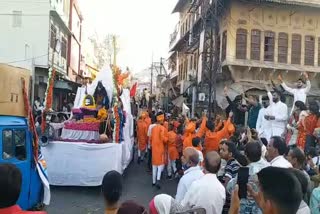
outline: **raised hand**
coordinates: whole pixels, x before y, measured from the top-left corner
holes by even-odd
[[[283,81],[283,79],[280,73],[278,76],[278,80],[282,83]]]
[[[270,92],[271,91],[270,87],[266,84],[265,83],[265,88],[267,92]]]
[[[232,118],[233,116],[233,112],[231,110],[229,113],[229,118]]]
[[[224,88],[224,95],[227,96],[228,96],[228,87],[226,85]]]
[[[303,74],[306,80],[310,79],[309,78],[309,76],[307,72],[304,72]]]
[[[235,188],[232,193],[231,200],[231,204],[229,212],[229,214],[237,214],[239,213],[240,203],[240,199],[238,194],[239,188],[238,184],[237,186],[236,184]]]

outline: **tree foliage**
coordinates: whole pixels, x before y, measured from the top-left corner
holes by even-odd
[[[117,39],[117,36],[110,34],[105,35],[101,41],[98,37],[97,34],[95,34],[89,38],[91,43],[92,43],[94,49],[94,53],[95,57],[97,60],[96,65],[98,69],[100,69],[107,64],[112,64],[113,60],[114,53],[113,42],[113,37],[116,37]],[[118,45],[116,48],[116,52],[118,53],[119,49]]]

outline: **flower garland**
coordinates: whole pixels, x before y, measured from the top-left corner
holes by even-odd
[[[25,113],[27,114],[29,125],[29,127],[33,137],[33,156],[35,161],[37,162],[38,160],[38,151],[39,153],[38,146],[38,135],[36,131],[35,123],[34,118],[32,111],[32,109],[30,106],[30,102],[29,104],[27,89],[25,79],[22,79],[23,88],[23,96],[25,108]]]
[[[113,115],[115,120],[113,134],[113,139],[115,143],[120,143],[120,117],[118,109],[118,104],[120,99],[119,94],[120,94],[120,90],[117,83],[118,83],[118,78],[120,71],[118,67],[114,66],[112,66],[113,80],[114,87],[113,94]]]
[[[41,129],[42,133],[44,133],[46,126],[46,117],[45,113],[52,107],[53,97],[53,89],[55,77],[56,70],[51,68],[49,68],[48,77],[48,82],[46,91],[45,96],[45,103],[44,101],[45,108],[43,113],[42,114],[42,118]]]

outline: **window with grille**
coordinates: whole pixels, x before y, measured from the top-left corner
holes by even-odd
[[[278,62],[281,63],[287,63],[288,53],[288,34],[284,33],[279,33],[278,44]]]
[[[220,50],[221,44],[221,39],[220,34],[217,39],[217,53],[216,53],[218,57],[219,60],[220,58],[220,54],[221,48]]]
[[[246,59],[247,49],[247,30],[245,29],[239,29],[237,30],[236,41],[236,59]]]
[[[312,36],[305,36],[305,65],[309,65],[314,66],[314,62],[315,48],[315,38]]]
[[[53,49],[55,49],[55,45],[56,41],[55,42],[56,38],[57,30],[55,26],[53,25],[51,25],[50,28],[51,32],[50,30],[50,47]]]
[[[318,66],[320,66],[320,37],[318,40]]]
[[[275,38],[275,33],[273,32],[267,31],[265,32],[264,43],[264,60],[267,61],[274,61],[274,54]]]
[[[226,59],[227,49],[226,51],[227,45],[227,33],[228,32],[224,31],[222,37],[222,50],[221,61],[224,61]]]
[[[12,26],[15,27],[21,27],[22,25],[22,11],[13,11],[12,20]]]
[[[66,59],[67,53],[67,40],[64,38],[62,38],[61,47],[61,56]]]
[[[259,30],[252,30],[251,33],[251,57],[249,57],[253,60],[260,60],[260,56],[261,42],[261,31]]]
[[[13,159],[22,160],[20,161],[26,160],[27,156],[26,149],[26,131],[22,129],[13,129],[15,130],[9,129],[7,129],[2,131],[2,158],[5,159]]]
[[[194,61],[193,63],[194,59],[194,56],[192,55],[191,54],[190,59],[189,66],[190,70],[193,70],[193,65]]]
[[[199,56],[197,52],[195,52],[194,55],[194,68],[197,72],[198,63],[198,60]]]
[[[182,80],[183,67],[183,63],[180,63],[179,68],[179,80]]]
[[[301,64],[301,35],[295,34],[294,34],[292,36],[292,45],[291,62],[293,64]]]

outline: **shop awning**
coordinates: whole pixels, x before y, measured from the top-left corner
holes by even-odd
[[[56,89],[67,90],[72,91],[72,87],[68,82],[60,80],[56,81],[55,80],[54,87]]]
[[[177,4],[175,6],[173,11],[172,12],[172,13],[181,12],[181,9],[188,3],[192,1],[189,0],[178,0]]]

